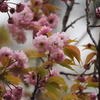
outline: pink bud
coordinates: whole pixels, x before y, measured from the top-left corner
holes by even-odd
[[[77,78],[77,80],[81,82],[85,82],[86,80],[84,76],[85,75],[78,75]]]
[[[14,24],[14,22],[13,18],[9,18],[8,21],[9,24]]]
[[[90,96],[90,100],[96,100],[97,96],[95,93],[91,93]]]
[[[16,9],[17,14],[18,13],[24,10],[25,5],[21,4],[23,3],[18,3],[20,4],[17,4]]]
[[[12,15],[15,11],[15,9],[14,8],[10,8],[10,12]]]
[[[2,2],[4,3],[0,4],[0,11],[3,13],[8,11],[8,4],[6,2]]]

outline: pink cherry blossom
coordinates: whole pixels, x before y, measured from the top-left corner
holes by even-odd
[[[59,63],[63,62],[65,59],[64,52],[63,51],[59,49],[60,50],[56,50],[50,53],[50,58],[56,62]]]
[[[35,38],[33,41],[33,46],[36,50],[36,51],[41,53],[42,52],[46,52],[48,49],[48,38],[45,36],[41,35],[36,37]]]
[[[23,51],[18,51],[18,50],[14,52],[13,57],[14,58],[16,62],[15,61],[15,66],[17,63],[17,67],[25,67],[26,63],[27,65],[28,59]],[[13,65],[14,67],[14,64]]]
[[[14,100],[20,100],[22,95],[22,87],[19,87],[19,86],[15,88],[12,93],[13,97]]]
[[[36,85],[37,80],[35,75],[34,72],[30,72],[29,71],[30,75],[25,75],[25,77],[24,81],[27,83],[31,84],[32,85]]]
[[[11,58],[13,54],[13,50],[12,52],[11,48],[6,47],[2,47],[0,50],[0,59],[4,56],[6,56],[10,58]]]
[[[57,27],[59,23],[59,17],[55,14],[51,13],[50,16],[47,17],[47,19],[49,23],[49,27],[53,29]]]
[[[51,31],[52,29],[48,27],[44,26],[40,29],[42,30],[38,30],[40,31],[36,34],[37,36],[41,35],[45,35],[46,33]]]
[[[97,96],[95,93],[90,93],[90,100],[96,100]]]
[[[64,45],[64,43],[63,42],[57,34],[54,34],[48,38],[49,44],[49,50],[52,51],[56,49],[57,50],[58,49],[62,49]]]
[[[10,24],[6,23],[6,28],[12,36],[13,39],[18,43],[25,43],[26,41],[26,37],[25,32],[21,29],[20,29],[14,24]]]

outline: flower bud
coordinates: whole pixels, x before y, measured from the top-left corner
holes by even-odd
[[[18,5],[17,3],[16,10],[17,14],[18,13],[24,10],[25,5],[24,5],[20,3]]]
[[[97,96],[95,93],[91,93],[90,96],[90,100],[96,100]]]
[[[13,18],[9,18],[8,21],[9,24],[14,24],[14,22]]]
[[[12,15],[15,11],[15,9],[13,8],[12,9],[11,7],[10,12]]]
[[[78,75],[77,78],[77,80],[81,82],[85,82],[86,80],[84,76],[85,75]]]
[[[2,2],[4,3],[0,4],[0,10],[3,14],[4,13],[8,11],[8,4],[6,2]]]

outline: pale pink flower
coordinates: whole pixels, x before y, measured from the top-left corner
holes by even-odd
[[[66,34],[67,33],[63,32],[61,33],[57,33],[57,34],[63,42],[65,47],[67,44],[68,46],[68,42],[69,38]]]
[[[44,26],[40,29],[42,30],[39,30],[38,34],[37,32],[37,36],[41,35],[45,35],[46,33],[51,31],[52,29],[46,26]]]
[[[60,76],[60,74],[58,70],[54,69],[52,70],[50,70],[50,74],[53,76]]]
[[[47,19],[49,23],[49,27],[53,29],[57,27],[59,23],[59,17],[55,14],[51,13],[50,16],[47,17]]]
[[[33,41],[33,46],[36,50],[36,51],[41,53],[42,52],[46,52],[48,49],[48,40],[47,36],[40,35],[40,36],[35,37],[35,39]]]
[[[26,37],[25,32],[21,29],[18,28],[15,24],[14,22],[14,24],[10,24],[6,23],[6,28],[12,36],[13,39],[18,43],[25,43],[26,41]]]
[[[4,56],[6,56],[10,58],[11,58],[13,54],[13,50],[11,50],[11,48],[6,47],[2,47],[0,50],[0,59]]]
[[[25,77],[24,81],[27,83],[31,84],[32,85],[36,85],[37,79],[34,73],[35,72],[30,72],[29,71],[30,75],[25,75]]]
[[[41,26],[45,26],[49,27],[50,26],[48,20],[47,22],[47,17],[45,16],[41,18],[40,18],[38,22],[38,26],[43,27]]]
[[[18,51],[18,50],[14,52],[13,57],[16,61],[17,59],[18,64],[22,63],[25,64],[28,62],[28,58],[27,57],[23,51],[24,50]]]
[[[95,93],[90,93],[90,100],[96,100],[97,96]]]
[[[23,30],[20,30],[20,29],[16,31],[16,35],[12,35],[12,37],[18,44],[22,43],[23,45],[26,41],[26,35]]]
[[[50,53],[50,58],[56,62],[59,63],[63,62],[65,59],[64,52],[63,51],[59,49],[60,50],[56,50]]]
[[[49,50],[52,51],[56,49],[57,50],[58,49],[62,49],[64,45],[64,43],[63,42],[57,34],[54,34],[48,38],[49,43],[48,41],[49,45]]]

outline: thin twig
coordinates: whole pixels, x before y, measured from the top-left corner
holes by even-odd
[[[79,20],[82,18],[83,18],[87,15],[83,15],[85,16],[82,16],[73,21],[73,22],[63,29],[63,31],[65,31],[74,24]]]
[[[90,37],[92,41],[95,45],[97,48],[97,44],[94,39],[91,33],[89,25],[90,25],[89,18],[89,10],[88,12],[89,6],[89,5],[88,1],[90,0],[86,0],[86,16],[87,28],[87,32]]]

